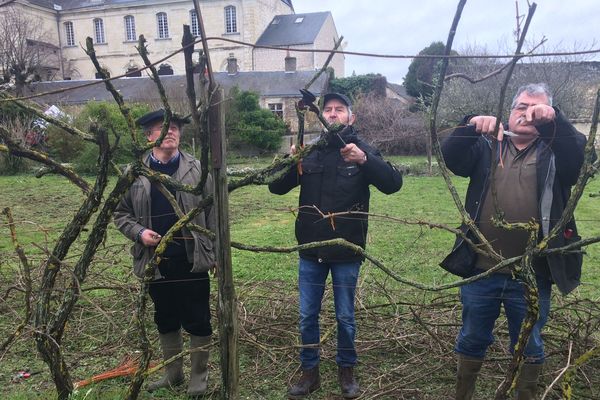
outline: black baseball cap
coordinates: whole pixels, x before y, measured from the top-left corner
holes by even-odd
[[[147,128],[148,127],[157,121],[164,121],[165,111],[163,108],[158,110],[154,111],[146,114],[136,120],[136,123],[143,128]],[[190,121],[189,117],[185,117],[178,115],[174,113],[170,121],[178,123],[181,125],[189,123]]]
[[[351,101],[348,97],[343,94],[339,93],[328,93],[324,95],[323,106],[324,106],[331,100],[336,99],[340,101],[346,105],[348,107],[352,107],[352,103]]]

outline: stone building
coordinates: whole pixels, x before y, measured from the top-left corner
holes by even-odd
[[[32,22],[43,26],[47,36],[43,41],[59,49],[60,67],[54,79],[94,79],[97,73],[82,48],[87,37],[93,38],[96,54],[102,66],[114,76],[128,73],[132,76],[139,76],[140,72],[134,72],[142,63],[136,49],[138,36],[142,34],[146,38],[151,60],[159,60],[181,47],[182,24],[190,25],[193,35],[200,37],[198,19],[191,0],[5,0],[0,3],[0,13],[7,8],[15,9],[31,17]],[[295,14],[291,0],[201,0],[200,5],[210,49],[212,65],[215,71],[283,71],[287,67],[302,70],[312,70],[320,68],[328,54],[296,53],[292,49],[331,48],[338,35],[330,13]],[[159,72],[164,75],[178,75],[184,73],[183,58],[175,56],[166,60],[159,67]],[[332,65],[337,76],[344,76],[344,55],[336,55]],[[289,53],[277,50],[257,49],[227,40],[291,49]]]

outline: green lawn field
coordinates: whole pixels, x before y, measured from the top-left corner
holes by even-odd
[[[362,267],[357,299],[359,374],[365,398],[394,399],[446,399],[453,391],[454,365],[452,347],[461,317],[456,288],[440,292],[425,292],[397,282],[369,262]],[[245,399],[279,399],[285,397],[285,388],[297,366],[297,254],[256,253],[234,249],[232,255],[234,274],[239,303],[240,332],[241,397]],[[75,381],[115,368],[127,355],[136,355],[137,339],[133,316],[139,283],[132,275],[127,240],[111,225],[105,242],[99,251],[82,290],[81,299],[68,326],[62,346]],[[429,285],[456,281],[437,265],[450,249],[454,239],[451,233],[398,221],[425,221],[455,227],[459,225],[459,214],[441,176],[411,176],[404,177],[404,185],[400,192],[387,196],[373,189],[367,250],[398,276]],[[15,219],[18,238],[34,268],[34,278],[39,278],[39,264],[83,199],[79,190],[61,177],[47,176],[40,179],[21,175],[0,177],[0,209],[10,207]],[[544,383],[550,383],[566,360],[569,344],[577,340],[579,352],[598,344],[597,325],[600,312],[594,305],[600,298],[600,246],[596,244],[587,247],[581,286],[566,298],[555,294],[556,313],[546,331],[552,369],[544,376]],[[297,205],[298,189],[283,196],[271,195],[266,186],[249,186],[230,193],[231,241],[260,246],[294,246],[294,209]],[[52,380],[46,366],[36,353],[30,327],[0,356],[0,399],[46,399],[54,397]],[[3,216],[0,228],[0,339],[7,337],[20,321],[23,303],[17,257],[10,240],[9,231]],[[309,399],[339,399],[335,368],[335,319],[332,309],[332,292],[327,289],[323,308],[323,387]],[[484,368],[478,393],[488,399],[501,380],[509,358],[505,322],[500,320],[497,333],[498,341],[491,350],[490,364]],[[583,237],[600,236],[600,197],[589,197],[600,192],[600,182],[596,179],[590,182],[576,210],[579,230]],[[125,377],[83,387],[74,394],[75,399],[122,399],[129,383]],[[220,383],[218,347],[212,352],[210,392],[205,398],[217,398]],[[178,389],[175,394],[165,391],[153,394],[142,392],[140,399],[184,399],[185,389]],[[68,269],[69,262],[75,260],[85,241],[85,233],[65,261]],[[394,162],[412,166],[423,162],[418,158],[394,158]],[[26,379],[13,379],[18,370],[27,369],[37,373]],[[466,189],[466,179],[453,178],[462,198]],[[598,394],[598,389],[582,382],[581,390],[587,395]],[[147,321],[153,340],[155,335],[149,309]],[[245,163],[254,166],[264,165],[265,159]],[[591,363],[596,377],[600,365]],[[216,300],[216,287],[213,279],[213,296]],[[61,277],[68,282],[68,272]]]

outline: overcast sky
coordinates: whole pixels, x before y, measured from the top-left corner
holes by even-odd
[[[446,42],[448,32],[459,0],[293,0],[296,13],[328,11],[332,13],[338,33],[344,36],[347,45],[345,50],[359,52],[414,55],[434,41]],[[583,50],[600,48],[600,2],[596,0],[537,0],[537,7],[527,37],[538,41],[543,37],[547,38],[546,49]],[[453,48],[459,51],[468,45],[485,46],[490,53],[495,53],[499,46],[506,48],[507,43],[513,51],[515,47],[513,32],[516,26],[515,0],[469,0],[465,5],[455,38]],[[401,83],[407,71],[410,60],[395,59],[391,60],[352,56],[346,56],[346,77],[352,74],[379,73],[387,76],[389,82]],[[527,14],[527,1],[519,0],[519,14]],[[599,60],[597,56],[586,56],[585,60]]]

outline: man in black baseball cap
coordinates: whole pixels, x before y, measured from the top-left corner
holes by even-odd
[[[370,191],[370,184],[387,195],[398,191],[402,184],[402,176],[392,165],[384,161],[379,151],[363,141],[354,127],[355,117],[351,109],[352,103],[348,97],[339,93],[324,94],[322,115],[330,125],[344,125],[343,129],[335,132],[324,132],[319,140],[325,143],[306,155],[301,162],[302,168],[292,168],[284,175],[269,185],[270,192],[283,195],[300,184],[299,209],[295,226],[296,239],[301,244],[341,238],[364,248],[366,244]],[[337,325],[337,352],[338,378],[343,398],[357,398],[361,392],[353,370],[358,360],[355,345],[356,326],[354,312],[355,291],[363,256],[348,248],[340,246],[328,246],[300,250],[298,283],[300,310],[300,333],[302,344],[300,355],[302,375],[288,390],[288,399],[302,399],[320,387],[320,342],[319,314],[327,278],[331,272]],[[360,211],[350,217],[344,216],[335,219],[323,218],[322,215],[351,212]],[[291,152],[295,154],[296,148],[292,147]]]
[[[328,93],[323,96],[323,103],[324,107],[330,100],[336,99],[340,101],[344,104],[349,108],[353,107],[352,106],[352,103],[350,99],[346,96],[344,94],[338,93]]]
[[[154,320],[157,326],[164,361],[182,352],[183,341],[181,327],[190,334],[190,349],[204,348],[191,352],[191,371],[187,394],[191,396],[201,396],[207,389],[208,374],[207,363],[209,357],[207,348],[211,341],[212,330],[210,320],[209,293],[210,288],[208,271],[216,266],[212,242],[208,238],[186,228],[182,228],[168,245],[154,271],[154,277],[149,286],[149,293],[155,307]],[[171,204],[156,184],[141,175],[132,185],[116,209],[114,219],[117,228],[134,243],[132,248],[134,273],[141,279],[145,278],[145,268],[163,237],[178,220],[177,216]],[[160,146],[155,146],[144,158],[143,162],[154,171],[171,176],[175,180],[187,185],[196,186],[201,178],[200,162],[191,155],[179,149],[182,125],[190,121],[178,115],[173,115],[166,135]],[[183,383],[183,359],[180,358],[166,365],[163,377],[147,386],[149,391],[177,386]],[[136,121],[143,129],[148,141],[156,141],[160,136],[164,121],[165,111],[161,109],[144,115]],[[200,204],[203,196],[169,189],[183,212],[188,213]],[[210,207],[199,214],[190,222],[214,231],[214,220]],[[212,194],[212,182],[210,174],[204,189],[207,195]]]

